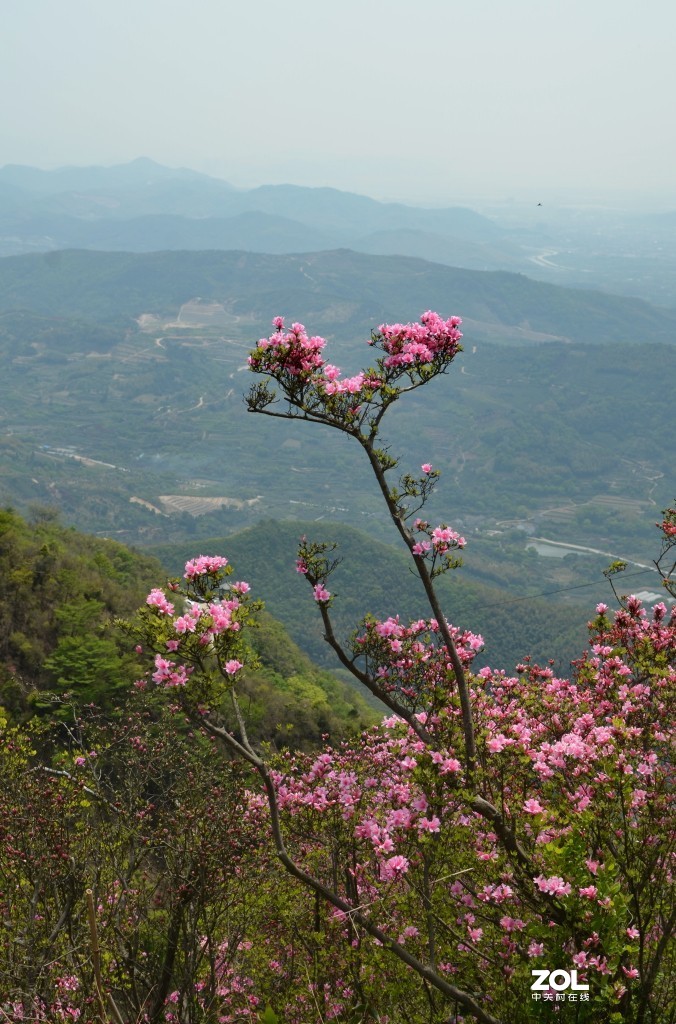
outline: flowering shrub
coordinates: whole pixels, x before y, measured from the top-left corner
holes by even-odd
[[[428,311],[418,324],[381,325],[371,338],[376,364],[348,378],[324,358],[325,339],[309,336],[300,323],[286,331],[281,317],[249,357],[252,369],[269,377],[288,404],[284,412],[273,406],[277,396],[267,383],[252,387],[248,408],[256,412],[323,423],[356,438],[370,462],[390,517],[407,546],[428,598],[431,616],[411,623],[367,618],[345,648],[332,630],[331,551],[324,544],[302,540],[295,568],[310,584],[328,641],[342,664],[392,712],[357,745],[325,748],[319,755],[288,754],[271,764],[249,742],[237,692],[248,657],[238,630],[246,614],[246,585],[223,591],[225,560],[202,557],[186,567],[187,593],[194,591],[202,602],[178,616],[162,591],[151,592],[141,631],[156,660],[152,681],[173,691],[183,706],[257,772],[263,788],[250,794],[251,811],[266,811],[271,843],[286,872],[316,897],[313,931],[331,943],[332,958],[324,963],[322,1019],[358,1010],[369,1021],[397,1006],[421,1020],[539,1021],[548,1009],[561,1021],[659,1023],[668,1012],[668,951],[675,920],[669,885],[673,838],[667,723],[673,710],[676,619],[661,603],[649,613],[632,597],[613,615],[601,604],[591,625],[591,643],[569,680],[555,677],[551,669],[526,662],[513,675],[487,668],[472,673],[472,661],[483,639],[449,623],[439,605],[433,579],[456,567],[465,539],[448,524],[433,525],[419,516],[439,475],[429,462],[392,484],[388,475],[400,462],[377,444],[382,416],[400,396],[446,371],[460,348],[459,317],[445,320]],[[575,972],[581,988],[566,996],[553,988],[531,992],[533,968]],[[228,731],[219,717],[217,696],[227,693],[235,708],[238,729]],[[302,986],[280,1008],[289,1020],[302,1020]],[[400,972],[418,974],[423,987],[402,994]],[[667,551],[672,541],[670,509],[662,526]],[[349,974],[360,979],[357,989],[345,984]],[[274,972],[287,970],[277,956]]]
[[[326,981],[329,1004],[350,963],[367,972],[379,947],[402,953],[439,977],[439,990],[481,1020],[538,1020],[539,1006],[529,1002],[532,967],[577,969],[579,982],[589,986],[585,1002],[559,1009],[578,1021],[661,1019],[660,989],[666,978],[665,948],[673,920],[667,886],[673,838],[668,834],[672,808],[666,723],[672,713],[676,616],[659,603],[650,614],[632,597],[613,617],[601,604],[591,627],[591,642],[572,679],[557,679],[550,669],[524,663],[513,677],[486,668],[468,677],[477,747],[476,765],[467,768],[461,708],[453,686],[453,670],[436,621],[367,620],[354,637],[352,653],[362,673],[399,704],[407,719],[395,714],[364,735],[359,745],[328,748],[318,755],[287,755],[276,767],[259,763],[271,803],[273,838],[295,869],[324,897],[323,928],[331,941],[344,947]],[[244,733],[237,737],[223,733],[216,715],[202,713],[202,723],[259,768]],[[462,663],[468,670],[482,639],[448,625]],[[300,557],[310,578],[322,567],[306,544]],[[193,645],[201,652],[200,634],[210,636],[210,617],[200,615]],[[207,601],[219,578],[207,569],[199,581]],[[289,1020],[304,1020],[292,1008],[302,989],[283,1006]],[[193,662],[181,697],[196,682]],[[156,685],[173,688],[172,682],[153,673]],[[447,1003],[439,997],[435,1006],[447,1014]],[[262,807],[252,791],[252,811]]]
[[[228,582],[233,570],[224,556],[201,556],[186,563],[183,580],[170,580],[167,588],[172,597],[170,601],[162,588],[152,589],[146,600],[146,605],[133,628],[126,627],[137,640],[137,652],[142,653],[146,643],[154,653],[154,671],[135,683],[138,688],[145,689],[149,680],[165,688],[184,689],[197,669],[199,683],[190,689],[191,697],[205,708],[217,703],[243,665],[243,643],[240,632],[243,625],[253,623],[253,614],[260,606],[250,600],[250,585],[244,581]],[[175,604],[178,599],[183,604],[180,613],[176,613]]]
[[[183,715],[179,719],[150,691],[132,693],[129,707],[112,723],[91,713],[70,720],[71,744],[49,765],[43,764],[34,747],[47,747],[48,736],[34,726],[0,728],[0,1021],[120,1021],[164,1020],[165,1000],[178,991],[178,1003],[169,1003],[183,1024],[202,1024],[215,1006],[240,1008],[218,992],[230,973],[245,972],[243,954],[237,948],[245,919],[251,925],[250,899],[267,861],[259,852],[260,814],[252,811],[242,791],[242,779],[214,749],[214,744],[187,730]],[[93,967],[93,939],[87,911],[87,889],[92,893],[93,918],[99,950],[103,1014]]]

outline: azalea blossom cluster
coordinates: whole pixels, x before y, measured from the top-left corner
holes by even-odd
[[[324,360],[325,339],[319,336],[309,336],[303,324],[295,322],[288,331],[281,316],[273,319],[274,332],[268,338],[262,338],[248,358],[250,369],[270,376],[295,394],[298,387],[311,389],[315,399],[320,401],[338,397],[370,401],[381,388],[392,383],[405,372],[413,372],[426,367],[440,373],[460,350],[460,317],[453,316],[444,321],[437,313],[429,311],[422,315],[419,323],[381,325],[368,343],[385,353],[379,358],[377,367],[361,371],[353,376],[341,377],[341,368]],[[352,406],[351,411],[354,416],[359,408]]]
[[[439,621],[432,619],[419,619],[404,625],[397,616],[384,620],[366,619],[363,632],[357,634],[353,642],[353,652],[365,660],[367,671],[374,675],[382,689],[389,693],[395,692],[414,708],[423,703],[429,709],[433,697],[435,707],[440,701],[446,703],[453,688],[454,671],[447,648],[441,637]],[[461,663],[467,668],[484,645],[483,637],[468,630],[462,630],[447,622],[446,627],[453,640]]]
[[[352,377],[340,379],[340,368],[329,363],[323,370],[324,380],[319,383],[324,394],[329,396],[342,394],[353,395],[358,395],[365,389],[371,392],[378,390],[382,385],[382,380],[376,376],[362,371]]]
[[[192,580],[197,576],[214,574],[228,565],[228,559],[222,556],[208,556],[200,555],[198,558],[190,560],[185,564],[184,578],[188,580]]]
[[[487,755],[505,755],[530,766],[529,777],[533,795],[523,802],[522,780],[516,775],[502,792],[515,817],[521,808],[533,817],[529,828],[538,844],[545,844],[567,833],[567,818],[561,818],[561,796],[573,815],[588,813],[598,816],[622,799],[624,824],[630,829],[639,829],[642,808],[650,803],[649,813],[663,815],[670,801],[665,785],[668,736],[664,725],[673,711],[673,696],[676,679],[673,657],[676,646],[676,611],[668,617],[664,603],[655,604],[649,616],[637,598],[629,598],[625,607],[608,620],[605,605],[599,605],[593,640],[573,679],[557,678],[550,668],[524,665],[516,678],[482,668],[478,675],[486,687],[477,693],[477,709],[485,724],[484,741]],[[530,709],[534,687],[539,687],[538,716]],[[642,667],[642,656],[650,650],[654,663],[649,670]]]
[[[216,654],[223,677],[233,678],[245,665],[238,656],[241,648],[237,636],[246,617],[250,586],[245,580],[224,584],[232,570],[226,557],[202,555],[187,562],[184,570],[185,589],[181,590],[179,581],[171,581],[167,589],[185,599],[185,606],[177,615],[174,601],[170,601],[162,588],[152,588],[145,602],[152,616],[146,634],[155,650],[153,681],[164,688],[183,688],[188,684],[197,664],[207,652]],[[179,654],[181,661],[172,660],[171,654]],[[136,685],[143,689],[146,681],[140,680]],[[142,653],[144,645],[138,644],[137,651]]]
[[[412,545],[412,554],[424,557],[444,555],[453,550],[462,550],[466,545],[466,539],[457,532],[443,523],[433,527],[425,520],[417,518],[414,523],[414,529],[418,532],[424,534],[426,539],[418,540]]]
[[[8,1003],[0,1004],[2,1019],[12,1023],[29,1022],[36,1024],[55,1024],[55,1022],[74,1022],[80,1020],[82,1011],[78,1006],[74,1005],[75,995],[80,988],[80,979],[74,974],[57,976],[54,980],[55,998],[49,1003],[37,996],[28,999],[14,1000]]]
[[[661,523],[657,524],[662,531],[664,536],[667,540],[676,539],[676,507],[669,507],[663,511],[664,518]]]
[[[211,970],[211,980],[216,982],[212,996],[204,980],[198,980],[194,984],[197,1005],[202,1013],[213,1012],[214,1002],[218,1007],[218,1024],[241,1024],[247,1020],[253,1024],[260,1020],[259,1009],[260,999],[255,993],[253,979],[248,975],[243,962],[253,943],[246,940],[239,942],[234,950],[227,939],[220,943],[213,957],[213,966]],[[181,1012],[183,1000],[180,991],[175,990],[165,998],[164,1021],[168,1024],[179,1024],[184,1019]],[[208,940],[205,935],[200,942],[206,953],[208,945]]]
[[[74,1022],[81,1019],[81,1009],[73,1004],[69,998],[56,998],[49,1004],[38,997],[34,997],[29,1000],[16,1000],[0,1005],[3,1020],[11,1024],[18,1024],[22,1022],[33,1024],[56,1024],[56,1022]]]
[[[436,744],[432,750],[396,717],[386,720],[384,729],[365,735],[359,748],[328,749],[316,758],[289,758],[288,770],[275,775],[279,803],[288,819],[288,829],[302,835],[313,834],[326,843],[327,864],[332,863],[332,843],[351,851],[349,876],[355,902],[369,907],[373,919],[383,921],[394,938],[415,950],[424,951],[425,914],[410,894],[421,890],[432,870],[431,908],[445,923],[446,941],[438,944],[452,973],[467,971],[469,963],[489,971],[488,963],[497,961],[502,976],[508,977],[523,960],[540,954],[534,938],[527,954],[521,932],[540,938],[544,924],[517,892],[517,883],[504,859],[480,857],[488,841],[479,816],[468,810],[463,793],[464,771],[453,750],[443,747],[441,719],[437,718]],[[349,920],[343,915],[344,935],[349,936]]]
[[[462,322],[461,317],[453,316],[445,320],[435,312],[427,311],[420,317],[420,323],[396,324],[381,324],[371,343],[381,348],[387,355],[384,361],[385,367],[408,366],[416,363],[429,364],[440,359],[449,360],[459,351],[462,334],[459,329]]]
[[[355,883],[360,897],[375,894],[377,881],[391,881],[408,873],[411,862],[418,860],[411,848],[411,839],[439,832],[441,825],[416,777],[418,758],[424,754],[424,746],[415,736],[401,733],[399,720],[391,720],[392,732],[377,730],[363,736],[359,750],[345,746],[338,750],[328,748],[316,758],[297,756],[289,759],[289,772],[278,771],[274,774],[280,808],[292,815],[314,812],[345,822],[348,832],[359,844],[362,857],[355,873]],[[449,756],[441,769],[445,772],[461,772],[460,762]]]
[[[252,369],[273,374],[283,372],[295,377],[306,376],[321,371],[324,366],[324,360],[321,354],[327,342],[321,336],[309,337],[303,324],[297,322],[292,324],[291,330],[285,330],[283,318],[278,316],[273,319],[273,326],[277,329],[269,337],[260,339],[255,350],[248,358],[248,362]]]
[[[486,668],[471,677],[472,702],[480,741],[481,773],[531,865],[530,875],[509,856],[497,832],[467,797],[458,706],[448,681],[452,676],[445,650],[437,645],[438,623],[422,620],[405,625],[396,617],[369,621],[354,643],[386,689],[393,687],[409,698],[424,737],[395,715],[363,737],[359,747],[329,748],[316,757],[289,757],[287,770],[275,773],[278,798],[292,830],[321,837],[328,853],[336,841],[353,851],[350,871],[357,900],[384,914],[400,940],[417,947],[425,933],[425,915],[410,897],[434,866],[433,903],[455,937],[446,955],[460,969],[498,970],[504,979],[529,974],[529,963],[559,948],[580,971],[579,978],[614,1001],[625,997],[631,984],[640,984],[639,958],[646,965],[664,937],[665,920],[659,899],[639,908],[630,896],[629,878],[658,893],[669,875],[673,805],[665,724],[671,714],[675,687],[676,614],[658,603],[649,614],[634,597],[611,620],[600,605],[590,646],[573,679],[558,679],[550,668],[524,664],[514,677]],[[454,638],[465,664],[470,665],[482,638],[455,630]]]

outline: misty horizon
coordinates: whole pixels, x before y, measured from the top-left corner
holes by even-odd
[[[632,211],[668,209],[676,204],[676,182],[672,190],[611,189],[600,190],[548,187],[539,189],[523,188],[504,192],[472,190],[460,191],[456,194],[423,196],[410,192],[398,194],[379,194],[377,189],[360,188],[349,184],[341,185],[313,178],[309,173],[275,180],[254,175],[247,179],[243,174],[207,169],[214,162],[206,160],[200,168],[199,163],[178,165],[165,164],[146,154],[140,154],[128,160],[99,163],[80,163],[74,160],[56,164],[32,164],[19,161],[9,161],[0,166],[0,172],[15,169],[38,170],[48,174],[76,170],[112,170],[142,163],[147,163],[175,173],[186,172],[203,175],[207,178],[221,182],[241,192],[251,191],[264,186],[282,187],[287,186],[320,190],[324,189],[364,196],[384,204],[392,203],[432,209],[463,204],[477,209],[486,208],[544,206],[544,199],[554,208],[564,209],[568,206],[578,209],[585,208],[592,212]]]
[[[39,0],[31,5],[10,5],[3,23],[6,52],[0,72],[0,86],[11,99],[0,116],[0,163],[40,167],[116,165],[144,154],[167,167],[192,167],[246,189],[273,182],[332,187],[388,201],[436,205],[466,202],[552,201],[581,203],[676,202],[676,130],[673,117],[676,71],[671,50],[676,27],[676,8],[664,0],[653,0],[639,10],[627,0],[543,6],[535,0],[519,0],[508,7],[494,0],[462,5],[446,0],[422,0],[415,10],[401,0],[347,0],[337,9],[297,0],[282,6],[259,0],[244,6],[196,0],[188,11],[176,0],[90,4],[84,0],[66,0],[58,6]]]

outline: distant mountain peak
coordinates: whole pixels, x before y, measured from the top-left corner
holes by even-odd
[[[172,181],[189,182],[217,183],[227,189],[228,184],[196,171],[185,168],[170,168],[146,156],[140,156],[128,162],[105,166],[100,165],[84,166],[66,166],[53,169],[42,169],[26,165],[10,164],[0,168],[0,182],[20,189],[27,193],[37,193],[45,196],[76,192],[81,193],[97,191],[103,189],[113,191]]]

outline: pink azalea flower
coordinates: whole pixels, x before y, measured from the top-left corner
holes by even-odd
[[[380,871],[381,879],[386,880],[391,880],[407,872],[409,866],[409,862],[407,858],[401,855],[397,855],[390,858],[381,865]]]
[[[195,631],[199,614],[199,608],[198,611],[198,617],[190,613],[179,617],[174,621],[174,628],[177,633],[182,634]]]
[[[168,615],[172,615],[174,611],[174,606],[167,600],[163,591],[157,588],[152,590],[146,599],[146,603],[148,606],[155,607],[162,613]]]
[[[503,929],[508,932],[520,931],[525,927],[525,923],[522,919],[517,919],[507,916],[503,916],[500,920],[500,924]]]
[[[59,990],[69,992],[74,992],[78,990],[80,986],[79,979],[74,975],[61,976],[63,977],[56,978],[55,983]]]
[[[497,734],[487,741],[487,746],[489,751],[494,753],[502,751],[506,747],[514,743],[514,741],[501,734]]]
[[[432,470],[432,465],[429,463],[426,463],[422,464],[421,469],[424,474],[429,474]]]
[[[534,877],[534,882],[542,892],[557,896],[566,896],[570,894],[572,889],[571,884],[566,882],[559,876],[553,876],[546,878],[542,875]]]
[[[529,799],[524,802],[523,809],[527,812],[533,814],[539,814],[544,812],[544,809],[540,803],[537,799]]]
[[[205,556],[201,555],[196,559],[188,561],[185,566],[184,578],[191,580],[196,576],[213,573],[224,567],[228,564],[228,559],[221,556]]]
[[[417,823],[417,827],[420,832],[427,831],[431,833],[438,833],[440,830],[440,822],[439,817],[435,816],[430,819],[423,817]]]

